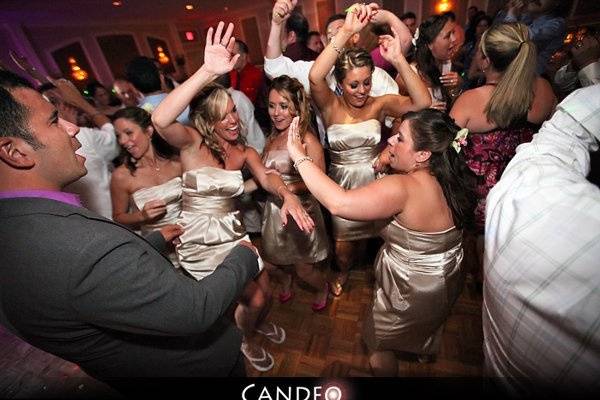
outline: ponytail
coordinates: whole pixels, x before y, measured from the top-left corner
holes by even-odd
[[[488,57],[492,66],[499,72],[504,73],[496,86],[484,111],[489,122],[494,122],[499,128],[505,128],[515,121],[526,116],[531,106],[534,96],[533,90],[536,74],[536,61],[537,57],[535,45],[528,37],[528,29],[525,25],[517,23],[499,24],[488,29],[483,35],[481,41],[481,48],[484,56]]]

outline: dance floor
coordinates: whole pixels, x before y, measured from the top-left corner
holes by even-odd
[[[247,374],[252,377],[370,377],[366,348],[360,339],[362,322],[368,310],[373,286],[373,274],[370,265],[364,265],[352,270],[345,292],[338,298],[330,297],[330,305],[323,311],[315,314],[310,307],[314,294],[301,284],[295,284],[295,297],[287,303],[281,304],[277,301],[278,286],[274,291],[274,302],[268,318],[282,327],[287,331],[287,340],[282,344],[275,344],[260,335],[257,339],[275,357],[275,366],[272,370],[262,373],[253,369],[247,363]],[[89,377],[76,366],[33,347],[10,334],[0,327],[0,398],[61,397],[77,398],[98,397],[111,397],[114,393],[105,385]],[[483,365],[481,314],[481,292],[469,279],[445,326],[441,351],[434,363],[422,364],[408,355],[401,357],[399,374],[403,377],[476,377],[481,375]]]

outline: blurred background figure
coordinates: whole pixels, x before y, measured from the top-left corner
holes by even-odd
[[[323,49],[324,47],[320,32],[315,31],[311,31],[308,35],[307,47],[317,53],[320,53]]]

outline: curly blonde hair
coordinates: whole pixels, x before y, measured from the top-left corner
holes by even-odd
[[[286,75],[282,75],[272,80],[268,91],[269,95],[273,89],[286,99],[290,104],[290,113],[294,116],[299,116],[299,131],[303,138],[310,121],[310,100],[308,95],[305,91],[303,85],[296,78],[292,78]],[[271,133],[269,139],[275,136],[274,128],[272,127]]]
[[[215,125],[226,117],[228,100],[232,98],[224,87],[216,83],[211,83],[202,89],[194,98],[190,103],[190,119],[202,137],[206,145],[214,157],[224,163],[227,156],[226,152],[220,144],[218,137],[215,131]],[[244,135],[241,134],[244,128],[239,120],[240,132],[237,142],[241,144],[245,144]]]

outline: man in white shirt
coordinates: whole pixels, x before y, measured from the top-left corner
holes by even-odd
[[[108,117],[100,112],[86,101],[72,83],[63,79],[55,82],[56,86],[46,85],[39,89],[57,108],[60,117],[74,124],[77,124],[77,115],[79,111],[84,112],[98,128],[80,127],[78,137],[81,147],[77,152],[86,158],[85,165],[88,173],[78,180],[66,186],[64,190],[78,195],[82,203],[86,208],[95,212],[108,219],[112,219],[112,205],[109,187],[112,167],[112,160],[119,155],[120,149],[113,126]]]
[[[308,76],[314,61],[294,61],[282,55],[281,36],[285,22],[291,11],[297,5],[297,0],[278,0],[273,8],[270,33],[264,60],[264,71],[270,79],[285,75],[298,79],[304,87],[307,93],[310,93],[310,86]],[[387,94],[398,94],[398,85],[383,69],[375,67],[372,78],[371,96],[379,96]],[[340,14],[330,17],[326,26],[326,35],[328,44],[342,26],[346,15]],[[325,145],[325,129],[321,117],[317,111],[316,118],[321,142]],[[330,88],[336,92],[337,84],[333,71],[326,77]],[[360,41],[360,34],[355,34],[348,42],[354,46]],[[406,34],[410,37],[410,33]]]
[[[597,151],[600,138],[600,84],[575,91],[558,105],[554,116],[542,126],[531,142],[520,146],[498,182],[487,197],[485,236],[483,319],[485,365],[488,376],[505,378],[497,381],[512,394],[539,394],[545,392],[590,395],[600,390],[600,189],[585,179],[590,167],[590,151]]]

